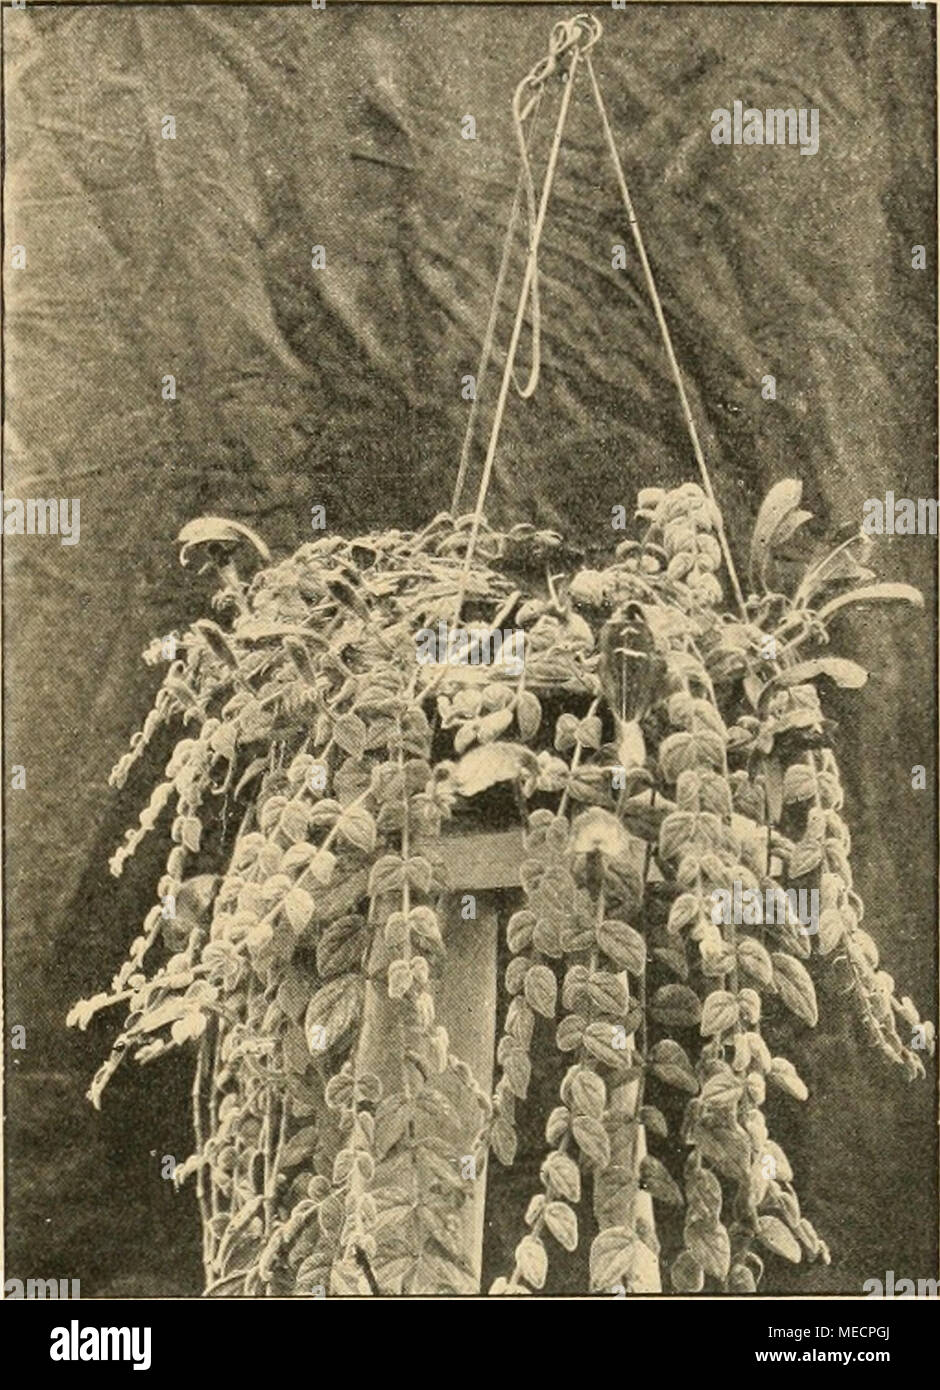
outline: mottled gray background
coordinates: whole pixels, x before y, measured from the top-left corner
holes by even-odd
[[[7,1055],[7,1275],[81,1278],[85,1294],[194,1292],[200,1279],[194,1202],[159,1178],[161,1155],[188,1153],[185,1066],[120,1073],[96,1118],[81,1097],[110,1033],[76,1037],[61,1026],[70,1002],[109,980],[149,901],[159,862],[151,850],[117,883],[104,864],[145,794],[143,778],[119,796],[106,788],[107,771],[148,706],[156,676],[137,659],[147,640],[202,612],[207,589],[177,568],[173,537],[188,517],[214,511],[250,521],[282,552],[303,540],[314,501],[337,530],[420,523],[449,499],[465,414],[458,381],[475,366],[516,170],[508,101],[516,81],[544,52],[551,21],[572,11],[544,6],[326,7],[41,6],[3,13],[6,135],[5,240],[29,248],[26,272],[6,271],[6,495],[81,497],[81,544],[12,536],[4,543],[6,759],[28,767],[28,790],[7,794],[6,1024],[26,1023],[28,1050]],[[819,538],[859,520],[866,496],[935,493],[936,219],[933,13],[897,6],[597,6],[607,30],[595,60],[733,538],[779,476],[802,476]],[[535,400],[511,403],[488,510],[502,522],[531,517],[597,547],[607,545],[611,504],[630,503],[636,487],[693,475],[689,450],[632,250],[626,274],[609,269],[612,243],[629,242],[586,88],[574,104],[543,248],[544,375]],[[879,610],[840,623],[837,639],[873,668],[868,691],[843,697],[836,710],[858,882],[889,970],[932,1013],[936,962],[934,775],[936,540],[906,537],[879,546],[883,573],[925,589],[926,614]],[[839,998],[826,998],[827,1022],[795,1043],[812,1095],[796,1131],[779,1121],[807,1211],[834,1248],[831,1270],[771,1271],[770,1287],[857,1291],[866,1277],[936,1274],[934,1082],[912,1088],[865,1049]],[[709,114],[735,100],[819,108],[820,153],[712,146]],[[519,1176],[500,1178],[487,1255],[498,1273],[533,1185],[540,1139],[534,1124]],[[911,792],[911,764],[926,763],[931,791]],[[911,270],[912,244],[928,245],[928,271]],[[327,270],[309,270],[311,244],[327,246]],[[778,401],[761,401],[760,376],[777,376]],[[178,401],[161,401],[160,378],[176,374]],[[176,142],[159,139],[162,115],[176,116]],[[463,115],[476,116],[477,141],[458,137]],[[563,1265],[559,1287],[584,1287]]]

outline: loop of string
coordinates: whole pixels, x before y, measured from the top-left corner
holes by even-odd
[[[602,31],[599,21],[586,15],[579,15],[570,20],[556,23],[550,36],[548,55],[539,61],[519,84],[513,97],[512,111],[520,158],[520,178],[526,193],[527,228],[533,265],[529,295],[529,305],[532,329],[531,362],[527,381],[522,385],[513,368],[512,381],[518,396],[523,399],[531,398],[538,386],[541,362],[541,323],[539,289],[538,247],[532,243],[537,214],[536,192],[524,123],[533,108],[537,114],[547,80],[558,70],[558,61],[568,49],[576,48],[582,57],[598,39]]]
[[[601,36],[602,27],[595,17],[583,14],[553,26],[548,53],[519,84],[513,97],[513,116],[520,152],[521,166],[477,378],[477,388],[464,441],[451,510],[455,516],[466,477],[480,387],[491,354],[496,321],[522,190],[527,194],[528,251],[524,275],[492,425],[458,591],[455,620],[459,620],[480,527],[510,385],[525,399],[535,392],[540,372],[540,320],[538,286],[538,251],[579,61],[584,61],[629,224],[705,492],[715,509],[719,541],[738,607],[746,617],[744,599],[663,309],[589,52]],[[533,112],[537,115],[546,81],[557,69],[559,57],[571,48],[572,54],[537,211],[525,121]],[[527,383],[521,388],[514,367],[526,309],[532,307],[532,361]]]
[[[515,359],[536,266],[536,260],[561,145],[562,137],[573,90],[579,61],[579,47],[572,42],[573,53],[549,154],[540,202],[529,240],[529,249],[511,337],[505,360],[502,379],[496,406],[458,589],[454,622],[459,619],[481,523],[501,426],[513,373]],[[568,27],[578,22],[568,21]]]
[[[558,61],[566,51],[576,45],[586,26],[589,34],[580,46],[583,53],[600,37],[601,27],[598,21],[579,15],[568,21],[560,21],[552,28],[548,52],[519,83],[513,96],[512,115],[520,156],[520,169],[503,245],[494,293],[475,380],[475,387],[462,447],[451,505],[451,513],[456,516],[466,479],[484,380],[492,354],[495,331],[523,190],[526,198],[528,245],[529,253],[533,252],[533,236],[537,215],[536,195],[530,155],[546,84],[558,69]],[[536,248],[529,300],[532,324],[532,361],[527,382],[521,385],[513,367],[513,384],[519,396],[526,400],[534,394],[539,381],[541,326]]]
[[[451,504],[451,513],[456,516],[465,483],[484,381],[492,354],[495,330],[510,258],[512,243],[519,211],[526,173],[530,167],[525,133],[521,136],[524,161],[519,173],[504,240],[498,273],[474,384],[474,393],[469,412]],[[528,139],[533,140],[537,125],[541,95],[540,91],[532,117]]]
[[[523,399],[531,398],[537,388],[540,371],[540,336],[539,275],[537,257],[537,247],[533,247],[533,236],[537,212],[535,187],[525,130],[525,115],[521,107],[521,99],[532,79],[531,73],[517,88],[512,104],[514,125],[520,156],[520,181],[524,186],[526,198],[526,211],[529,251],[534,257],[533,270],[529,297],[532,328],[532,357],[528,380],[521,386],[513,368],[513,384],[518,395]],[[533,106],[537,113],[544,89],[544,78],[539,83],[537,96],[531,98],[525,110],[526,114]]]

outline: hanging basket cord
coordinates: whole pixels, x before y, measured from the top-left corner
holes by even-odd
[[[600,35],[600,23],[583,15],[572,20],[561,22],[554,27],[549,54],[530,73],[517,90],[513,106],[519,128],[537,97],[522,106],[519,93],[528,85],[541,86],[556,69],[559,56],[570,48],[572,56],[549,154],[539,205],[529,236],[529,248],[510,341],[506,356],[461,575],[454,619],[459,622],[469,574],[483,516],[483,510],[492,472],[499,435],[505,410],[523,323],[537,269],[537,256],[580,57],[586,46],[578,43],[582,24],[588,28],[587,47]]]
[[[547,82],[559,70],[559,61],[567,51],[577,45],[580,30],[575,21],[562,21],[555,25],[550,36],[549,51],[518,84],[512,100],[513,123],[519,150],[520,166],[516,189],[504,238],[500,264],[475,382],[475,390],[464,438],[451,506],[452,513],[456,516],[465,483],[483,383],[493,350],[494,337],[523,191],[526,201],[528,252],[533,261],[531,279],[522,296],[530,304],[532,328],[532,360],[528,380],[521,386],[512,365],[512,382],[519,396],[525,400],[534,394],[539,380],[541,357],[541,321],[538,284],[538,240],[535,235],[538,211],[530,153],[538,121],[539,110]]]
[[[745,603],[725,532],[720,509],[718,505],[686,391],[680,366],[674,350],[670,333],[644,243],[603,99],[589,54],[584,60],[617,179],[624,207],[640,260],[647,288],[662,338],[705,493],[715,507],[718,535],[735,598],[742,615],[746,616]]]
[[[466,479],[483,384],[492,354],[496,323],[502,298],[524,186],[526,190],[530,229],[534,222],[534,188],[529,157],[529,145],[534,138],[542,92],[540,89],[537,99],[528,135],[517,126],[517,133],[520,138],[520,169],[503,244],[502,252],[488,320],[474,383],[474,390],[461,452],[451,505],[451,513],[456,516]],[[533,330],[533,362],[537,361],[539,335]],[[533,323],[538,321],[538,295],[533,298]]]
[[[746,616],[746,607],[682,375],[589,51],[602,35],[602,26],[594,16],[581,14],[553,26],[548,53],[519,84],[513,97],[513,118],[520,154],[520,171],[477,374],[475,395],[466,429],[451,508],[455,516],[466,480],[482,382],[492,354],[496,323],[523,189],[527,197],[528,253],[514,321],[492,424],[462,570],[455,616],[458,622],[481,525],[501,428],[511,383],[523,399],[531,397],[537,387],[541,362],[541,331],[538,286],[538,252],[575,79],[581,60],[586,68],[624,207],[664,347],[704,490],[715,508],[719,541],[736,601],[742,616]],[[537,210],[530,154],[534,118],[527,133],[526,122],[531,115],[537,115],[547,81],[558,69],[560,59],[570,50],[571,57]],[[527,383],[521,387],[515,373],[515,361],[527,308],[532,308],[532,359]]]

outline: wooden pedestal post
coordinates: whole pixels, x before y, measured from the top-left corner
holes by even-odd
[[[451,891],[441,903],[446,951],[442,975],[434,981],[437,1022],[447,1029],[453,1052],[470,1066],[478,1082],[487,1092],[492,1092],[497,1016],[497,935],[500,892],[520,887],[519,870],[524,857],[521,830],[446,835],[443,842],[444,871]],[[646,1152],[644,1127],[635,1121],[639,1084],[633,1080],[615,1088],[611,1096],[611,1168],[595,1180],[594,1207],[601,1227],[628,1224],[636,1217],[638,1233],[653,1254],[657,1253],[652,1199],[648,1193],[635,1190],[639,1167]],[[379,975],[384,949],[379,941],[366,990],[360,1057],[361,1068],[378,1074],[387,1093],[401,1090],[401,1076],[397,1065],[398,1006],[389,1000],[383,972]],[[477,1175],[474,1194],[463,1210],[463,1246],[473,1266],[475,1287],[479,1289],[485,1214],[486,1172]],[[453,1156],[456,1163],[471,1153],[481,1114],[472,1096],[451,1075],[436,1080],[461,1117],[460,1145]],[[641,1254],[633,1274],[632,1292],[661,1292],[658,1260]],[[462,916],[467,894],[472,896],[475,916]],[[637,851],[641,866],[646,847],[637,839]],[[635,1122],[624,1125],[624,1115]]]
[[[448,836],[444,842],[444,871],[452,891],[442,899],[441,911],[446,952],[441,975],[433,981],[436,1021],[447,1030],[452,1052],[468,1065],[484,1093],[492,1094],[497,1017],[497,919],[498,889],[518,884],[518,853],[509,873],[502,850],[505,837],[484,832],[472,835]],[[401,1090],[397,1042],[400,1024],[400,1006],[389,1000],[383,968],[385,947],[380,940],[375,950],[366,989],[359,1066],[380,1076],[385,1094]],[[452,1075],[432,1079],[456,1108],[461,1124],[453,1158],[457,1172],[462,1161],[470,1157],[483,1115],[473,1095]],[[473,1195],[461,1212],[462,1232],[461,1246],[473,1267],[473,1290],[480,1288],[486,1193],[486,1171],[477,1173]],[[519,835],[511,835],[513,849],[519,848]]]

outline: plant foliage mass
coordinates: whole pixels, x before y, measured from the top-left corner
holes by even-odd
[[[207,1292],[222,1294],[471,1293],[479,1276],[466,1218],[491,1157],[511,1165],[517,1152],[517,1111],[543,1058],[531,1048],[537,1020],[549,1021],[565,1072],[555,1107],[544,1118],[546,1155],[512,1264],[490,1291],[520,1295],[544,1287],[552,1247],[587,1248],[591,1290],[631,1292],[664,1283],[679,1291],[756,1291],[769,1260],[829,1261],[827,1245],[803,1213],[788,1158],[773,1137],[774,1116],[808,1097],[795,1060],[801,1030],[816,1025],[819,974],[832,971],[853,1001],[866,1038],[913,1079],[934,1034],[881,965],[853,877],[842,784],[820,690],[863,686],[867,673],[855,662],[826,654],[829,620],[849,602],[921,602],[915,590],[874,583],[858,537],[808,569],[790,593],[777,592],[775,551],[806,521],[797,482],[774,488],[755,523],[746,611],[728,612],[721,580],[720,514],[696,484],[639,494],[636,530],[603,569],[576,569],[559,536],[522,525],[501,533],[484,523],[468,563],[471,518],[440,514],[424,530],[317,539],[278,563],[248,528],[213,517],[190,523],[180,540],[219,575],[214,615],[173,636],[177,645],[150,713],[111,775],[117,789],[136,776],[155,734],[170,723],[182,730],[162,777],[110,864],[118,876],[145,836],[164,822],[172,844],[153,904],[109,990],[74,1007],[69,1021],[84,1028],[100,1010],[118,1008],[124,1023],[89,1092],[95,1105],[125,1057],[144,1063],[183,1047],[194,1053],[194,1151],[175,1175],[197,1185]],[[499,818],[521,828],[521,905],[503,925],[510,959],[501,990],[496,1087],[482,1086],[436,1017],[448,936],[446,835]],[[524,631],[525,669],[416,661],[416,633],[453,622]],[[735,889],[776,908],[739,923],[715,920],[716,892]],[[786,889],[818,893],[818,931],[805,931]],[[368,1019],[379,1003],[392,1022],[378,1069]],[[662,1242],[639,1195],[676,1210]],[[237,546],[265,566],[247,582],[236,569]],[[154,666],[166,660],[166,638],[144,654]]]

